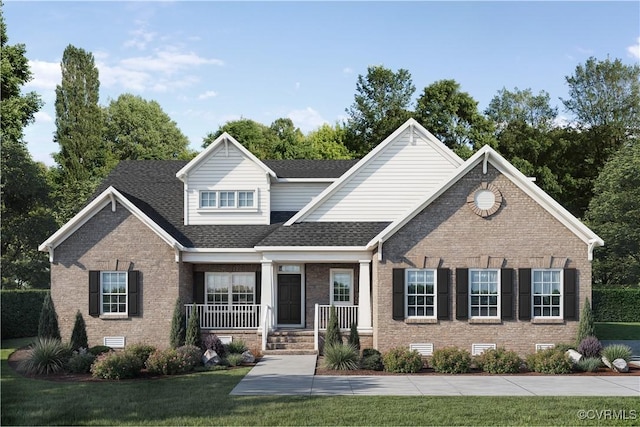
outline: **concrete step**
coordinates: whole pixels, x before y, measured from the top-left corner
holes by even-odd
[[[268,349],[262,352],[265,355],[315,355],[318,353],[314,350],[304,349],[280,349],[272,350]]]

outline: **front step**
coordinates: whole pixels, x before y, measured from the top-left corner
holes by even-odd
[[[267,336],[267,349],[264,354],[316,354],[314,347],[314,332],[306,330],[276,330]]]

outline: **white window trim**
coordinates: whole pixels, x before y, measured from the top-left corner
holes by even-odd
[[[469,269],[468,274],[468,307],[469,319],[501,319],[501,269],[485,268],[487,269],[479,268],[475,268],[473,269]],[[473,272],[479,272],[484,271],[493,271],[497,273],[497,314],[496,316],[472,316],[472,307],[471,300],[472,296],[471,288],[472,284],[471,277]]]
[[[564,278],[563,269],[559,269],[553,268],[546,269],[542,268],[543,269],[531,269],[531,319],[564,319]],[[536,316],[534,315],[535,307],[534,303],[534,299],[536,295],[534,292],[534,273],[537,271],[555,271],[559,272],[560,282],[560,305],[559,316],[543,316],[545,315]]]
[[[438,303],[437,299],[438,295],[437,283],[438,283],[437,273],[437,269],[405,269],[404,294],[405,318],[410,319],[437,319],[437,311]],[[434,274],[434,288],[433,299],[434,297],[433,312],[434,314],[431,316],[408,316],[408,275],[410,271],[432,271]]]
[[[120,316],[118,317],[128,316],[128,303],[129,299],[128,282],[128,275],[126,271],[100,271],[100,277],[99,286],[100,292],[99,296],[100,300],[99,302],[100,308],[100,316]],[[125,278],[125,312],[104,312],[103,293],[103,274],[112,274],[114,273],[123,274]]]
[[[255,305],[260,303],[256,301],[256,286],[255,273],[249,272],[206,272],[205,275],[204,304],[212,306],[227,306],[250,305]],[[217,304],[213,302],[211,304],[208,300],[208,277],[216,275],[229,275],[228,303],[224,304]],[[233,304],[233,283],[232,276],[239,274],[243,275],[250,276],[253,278],[253,304],[245,304],[243,303]]]
[[[198,210],[211,212],[212,211],[258,211],[258,189],[234,189],[225,190],[227,189],[212,190],[206,189],[198,191]],[[240,192],[253,193],[253,206],[247,206],[239,207],[239,194]],[[234,206],[228,206],[220,207],[220,193],[234,193]],[[215,206],[202,206],[202,193],[216,193],[216,202]]]
[[[353,269],[336,268],[332,268],[330,271],[330,294],[329,299],[331,304],[338,306],[353,305],[354,301],[354,289],[355,285],[354,280],[354,273]],[[334,293],[334,273],[344,274],[346,273],[350,275],[350,279],[349,300],[348,302],[344,301],[333,301]]]

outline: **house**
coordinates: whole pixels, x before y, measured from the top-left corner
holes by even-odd
[[[499,345],[523,355],[556,343],[574,341],[582,304],[591,294],[591,264],[593,248],[604,244],[600,238],[487,145],[465,162],[414,120],[410,119],[360,161],[259,160],[228,134],[223,134],[191,161],[124,161],[106,178],[95,199],[39,247],[50,254],[51,290],[63,337],[69,338],[77,309],[84,314],[90,345],[103,344],[118,347],[140,342],[168,346],[172,311],[179,297],[188,315],[198,315],[203,333],[215,333],[227,339],[243,339],[250,347],[318,349],[331,305],[335,306],[343,330],[356,322],[363,346],[384,351],[396,346],[410,346],[427,355],[435,348],[454,345],[476,353]]]

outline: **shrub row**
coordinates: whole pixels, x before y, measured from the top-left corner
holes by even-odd
[[[592,292],[593,298],[593,311],[595,321],[602,322],[637,322],[640,317],[640,288],[594,288]]]
[[[45,289],[31,289],[29,290],[1,290],[0,293],[1,306],[0,310],[1,314],[1,333],[2,339],[28,337],[32,337],[38,335],[38,327],[40,314],[45,296],[50,292]]]

